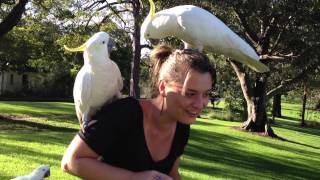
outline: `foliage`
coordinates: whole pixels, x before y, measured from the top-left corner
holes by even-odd
[[[65,1],[54,2],[52,1],[39,1],[33,0],[30,5],[29,8],[19,24],[8,34],[0,39],[0,41],[5,43],[0,43],[0,70],[12,70],[20,72],[43,72],[47,74],[47,82],[44,83],[45,88],[42,93],[37,95],[55,97],[71,97],[74,78],[83,64],[82,53],[66,53],[62,45],[77,46],[83,43],[93,34],[98,31],[107,31],[116,42],[116,46],[115,51],[111,53],[111,57],[119,66],[124,78],[124,93],[128,93],[130,74],[130,57],[132,56],[130,38],[124,30],[118,29],[115,23],[110,22],[97,25],[93,24],[77,24],[81,19],[80,15],[67,9],[76,6],[75,2]],[[75,18],[79,20],[72,21]]]
[[[20,72],[38,72],[47,74],[48,78],[48,81],[45,86],[42,96],[55,96],[66,97],[70,96],[73,83],[73,79],[70,75],[70,70],[72,66],[62,54],[61,47],[56,42],[61,36],[60,32],[57,26],[49,22],[36,22],[32,19],[27,17],[23,19],[23,24],[16,27],[1,40],[8,43],[1,43],[0,54],[0,59],[7,65],[6,69],[8,69]]]

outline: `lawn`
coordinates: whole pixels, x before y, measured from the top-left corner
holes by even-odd
[[[6,180],[15,177],[15,176],[28,174],[34,168],[42,164],[48,164],[51,168],[51,177],[47,179],[61,180],[70,179],[79,179],[63,173],[60,169],[60,161],[65,150],[68,144],[75,134],[79,126],[73,111],[75,106],[71,103],[51,102],[0,102],[1,115],[17,119],[14,121],[5,120],[0,118],[0,180]]]
[[[283,118],[276,119],[273,128],[276,134],[288,140],[282,141],[237,130],[241,122],[214,119],[210,118],[210,108],[205,112],[192,127],[189,143],[182,158],[180,171],[184,179],[302,179],[320,179],[320,129],[313,128],[299,127],[299,105],[283,104]],[[78,123],[74,114],[73,103],[49,102],[0,102],[1,115],[17,120],[0,120],[0,179],[5,180],[20,175],[27,174],[35,167],[41,164],[49,164],[51,168],[51,175],[48,179],[60,180],[69,179],[78,179],[63,173],[60,169],[60,161],[66,147],[77,131]]]

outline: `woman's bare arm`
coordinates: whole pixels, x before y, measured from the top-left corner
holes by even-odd
[[[175,180],[181,180],[181,177],[178,170],[179,168],[180,161],[180,157],[178,157],[175,161],[175,162],[173,166],[169,175]]]
[[[146,179],[146,180],[150,179],[154,179],[154,177],[159,176],[164,180],[168,180],[173,179],[168,176],[157,171],[152,170],[148,171],[136,172],[136,173],[128,170],[112,166],[108,164],[102,162],[98,160],[99,155],[92,150],[77,134],[70,144],[65,153],[61,163],[61,167],[64,171],[84,179],[104,180],[113,179],[122,180]]]

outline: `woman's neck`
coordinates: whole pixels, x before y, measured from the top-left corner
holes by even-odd
[[[165,132],[166,131],[172,131],[173,128],[175,128],[177,122],[170,118],[166,112],[164,102],[164,98],[160,96],[157,97],[149,100],[143,100],[146,102],[143,102],[145,107],[145,112],[144,110],[146,121],[146,125],[151,127],[153,129],[157,129],[157,130]]]

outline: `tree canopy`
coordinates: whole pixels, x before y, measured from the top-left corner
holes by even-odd
[[[318,0],[305,0],[293,1],[281,0],[277,1],[271,0],[262,1],[248,0],[235,1],[231,0],[221,1],[198,0],[155,1],[157,11],[179,5],[186,4],[193,4],[201,7],[214,14],[251,45],[259,55],[262,62],[269,66],[271,72],[263,74],[256,73],[249,69],[221,55],[206,52],[214,63],[218,74],[218,88],[221,95],[225,96],[231,108],[242,109],[248,117],[244,127],[249,130],[260,131],[268,131],[264,128],[269,124],[266,112],[268,101],[276,95],[280,95],[295,88],[302,81],[312,81],[320,69],[319,50],[320,45],[319,36],[319,9],[320,4]],[[25,0],[13,1],[8,0],[0,2],[1,10],[0,15],[1,19],[0,34],[3,23],[8,23],[7,18],[14,14],[15,20],[6,25],[8,34],[2,35],[0,47],[1,69],[8,68],[20,71],[31,71],[48,72],[58,75],[57,77],[70,77],[66,83],[70,84],[83,63],[81,54],[73,54],[67,53],[62,49],[63,45],[76,46],[83,43],[89,36],[98,31],[107,31],[116,42],[116,48],[111,57],[117,62],[125,79],[125,92],[140,97],[139,78],[146,70],[140,71],[141,61],[141,49],[150,45],[140,45],[140,26],[149,9],[149,4],[147,0],[89,1],[80,0],[76,1],[63,0],[58,2],[33,0],[29,2]],[[162,40],[181,49],[180,41],[171,37]],[[20,7],[20,13],[14,13],[16,7]]]

